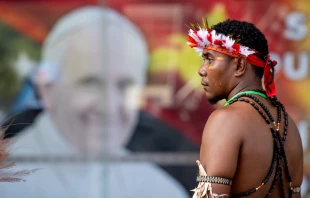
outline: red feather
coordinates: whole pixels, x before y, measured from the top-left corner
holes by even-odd
[[[216,45],[222,45],[222,41],[220,40],[215,40],[214,43]]]
[[[197,42],[190,36],[188,36],[187,38],[187,42],[188,41],[192,43],[197,44]]]
[[[233,48],[235,53],[239,53],[240,51],[240,44],[236,44],[236,43],[232,45],[232,49]]]
[[[194,47],[198,47],[198,44],[190,43],[189,46],[193,48]]]
[[[207,36],[207,40],[211,43],[212,43],[212,34],[210,34]]]

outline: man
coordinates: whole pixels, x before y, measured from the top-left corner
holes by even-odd
[[[262,197],[300,197],[300,187],[303,175],[303,154],[300,135],[295,124],[276,97],[276,91],[273,79],[275,62],[270,60],[267,41],[262,33],[251,23],[234,20],[227,20],[209,28],[205,20],[202,27],[195,25],[189,30],[188,44],[202,55],[204,62],[198,72],[201,77],[201,83],[210,103],[215,103],[222,99],[228,100],[225,106],[213,112],[206,123],[202,139],[199,167],[198,186],[194,191],[194,197],[198,198],[205,197]],[[264,93],[261,80],[264,75]]]
[[[127,156],[128,152],[124,148],[129,140],[137,120],[138,94],[139,90],[144,84],[147,61],[147,47],[142,36],[136,27],[129,21],[118,13],[108,8],[86,7],[73,11],[62,18],[54,27],[43,45],[43,59],[34,78],[45,111],[37,117],[35,123],[22,133],[14,149],[15,158],[37,157],[38,163],[25,162],[24,168],[28,169],[32,167],[43,169],[28,177],[26,183],[10,184],[1,187],[1,197],[18,198],[22,197],[41,198],[87,198],[115,198],[132,197],[136,198],[175,197],[187,197],[184,188],[165,172],[153,164],[146,162],[109,162],[99,160],[108,156],[117,157]],[[100,159],[84,161],[82,157]],[[20,161],[18,168],[22,168]]]

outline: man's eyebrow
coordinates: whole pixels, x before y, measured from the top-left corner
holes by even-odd
[[[201,55],[204,57],[211,56],[213,55],[209,52],[206,52]]]

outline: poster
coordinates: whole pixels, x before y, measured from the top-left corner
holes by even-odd
[[[194,161],[198,156],[203,128],[208,117],[220,104],[213,106],[208,103],[200,86],[200,78],[197,72],[201,64],[201,58],[185,44],[188,23],[194,21],[200,21],[203,16],[207,16],[211,25],[229,18],[252,22],[264,33],[268,41],[271,57],[278,62],[275,79],[278,97],[283,103],[297,125],[301,134],[304,152],[304,184],[303,193],[304,197],[310,196],[307,183],[310,178],[309,141],[310,92],[308,92],[309,80],[309,23],[310,11],[308,1],[304,0],[291,1],[285,0],[262,1],[222,0],[217,1],[187,0],[173,1],[149,0],[133,0],[129,1],[117,0],[98,1],[94,0],[80,0],[76,1],[28,1],[0,2],[0,39],[3,55],[2,59],[0,87],[2,115],[6,119],[8,115],[19,114],[25,107],[34,106],[36,111],[26,115],[32,122],[37,115],[38,104],[24,103],[35,95],[24,94],[20,91],[27,88],[27,78],[40,62],[41,56],[41,46],[54,25],[61,17],[74,10],[82,7],[91,5],[108,7],[123,15],[139,28],[147,44],[149,56],[146,78],[146,85],[143,89],[140,107],[139,120],[131,139],[127,144],[128,149],[138,153],[150,153],[147,159],[156,161],[158,166],[176,180],[188,192],[195,184],[195,166]],[[180,172],[188,169],[187,174],[181,176]]]

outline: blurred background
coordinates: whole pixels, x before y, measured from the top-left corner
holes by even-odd
[[[200,21],[203,16],[207,16],[210,25],[214,24],[229,18],[252,22],[264,33],[269,43],[272,58],[278,61],[276,69],[276,82],[278,97],[284,104],[298,126],[302,137],[305,160],[304,170],[305,174],[302,192],[303,197],[310,197],[308,182],[310,178],[309,137],[308,131],[310,122],[310,71],[309,66],[310,36],[309,32],[310,20],[310,2],[306,0],[246,0],[220,0],[216,1],[206,0],[69,0],[28,0],[18,1],[0,1],[0,120],[3,127],[11,126],[6,130],[6,138],[21,137],[13,151],[12,160],[15,160],[20,168],[42,168],[42,170],[30,176],[26,183],[0,185],[0,189],[6,197],[69,197],[111,198],[128,197],[191,197],[190,190],[194,188],[197,170],[195,161],[199,156],[199,149],[204,124],[213,110],[222,104],[211,106],[205,98],[197,72],[202,60],[195,52],[186,45],[187,28],[186,23]]]

